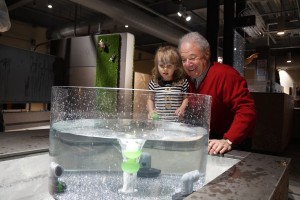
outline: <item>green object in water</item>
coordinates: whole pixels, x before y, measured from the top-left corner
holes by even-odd
[[[135,159],[139,157],[140,157],[140,156],[142,152],[143,151],[140,150],[136,151],[124,151],[123,154],[127,159]]]
[[[158,120],[159,118],[159,116],[157,112],[153,112],[151,116],[152,120]]]
[[[140,164],[136,162],[136,159],[128,159],[128,160],[122,163],[121,167],[124,172],[131,173],[137,173],[138,169],[139,171],[140,165]]]
[[[61,193],[65,191],[66,187],[66,184],[64,182],[60,181],[58,181],[57,186],[57,193]]]

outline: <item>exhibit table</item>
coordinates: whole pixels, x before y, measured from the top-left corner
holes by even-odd
[[[288,199],[289,177],[289,172],[290,160],[289,158],[266,155],[254,153],[248,153],[236,151],[232,151],[224,156],[228,157],[232,157],[241,161],[234,165],[225,172],[217,177],[202,188],[189,196],[185,200],[206,199],[204,200],[217,199],[228,199],[261,200],[270,199],[268,200],[281,199]]]
[[[223,156],[208,156],[206,185],[202,188],[185,198],[186,200],[199,199],[243,199],[247,200],[270,199],[287,199],[288,192],[290,159],[288,158],[233,150]],[[0,199],[13,200],[19,199],[26,200],[47,200],[53,199],[48,192],[48,171],[50,159],[47,150],[48,139],[45,135],[48,130],[32,131],[10,133],[0,133],[0,145],[4,148],[0,148],[0,168],[1,172],[0,179]],[[14,147],[8,148],[7,138],[10,138],[10,143],[16,145],[26,143],[25,149],[16,151]],[[22,138],[19,143],[13,140],[19,140],[16,138]],[[22,137],[16,137],[19,133]]]

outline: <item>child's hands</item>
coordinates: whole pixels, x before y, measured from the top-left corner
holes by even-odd
[[[152,120],[157,119],[158,119],[158,115],[156,111],[157,110],[153,110],[149,112],[148,115],[148,119],[154,119]]]
[[[185,108],[179,107],[175,112],[175,114],[179,117],[183,117],[184,116]]]

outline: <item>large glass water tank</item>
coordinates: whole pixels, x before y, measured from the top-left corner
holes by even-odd
[[[174,93],[166,90],[167,99],[172,103],[172,98],[188,98],[188,104],[184,116],[172,121],[161,120],[159,116],[149,119],[146,107],[147,101],[152,91],[131,89],[84,87],[52,87],[50,139],[49,193],[56,199],[76,200],[83,199],[147,199],[151,200],[174,199],[178,197],[186,196],[204,185],[206,172],[208,138],[211,103],[211,97],[206,95]]]

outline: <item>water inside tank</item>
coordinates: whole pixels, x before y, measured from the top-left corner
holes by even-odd
[[[184,196],[202,187],[205,181],[207,157],[208,133],[209,128],[211,100],[210,96],[195,94],[171,94],[184,96],[190,100],[184,116],[172,121],[157,119],[148,119],[148,113],[146,109],[147,100],[151,92],[147,90],[142,90],[111,88],[63,87],[52,87],[50,138],[49,192],[56,199],[158,199],[173,199],[178,196]]]

